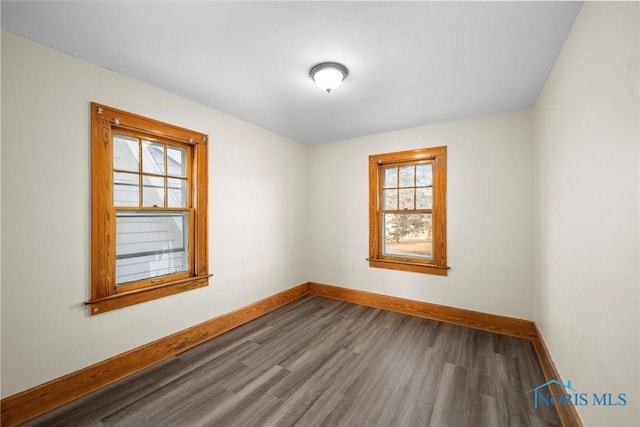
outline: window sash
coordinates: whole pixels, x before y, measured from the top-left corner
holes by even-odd
[[[136,187],[138,191],[137,201],[140,207],[162,207],[169,208],[190,207],[192,202],[191,198],[193,177],[193,146],[139,131],[133,131],[129,129],[115,128],[113,135],[113,147],[117,146],[114,139],[119,136],[130,142],[137,140],[138,160],[137,168],[120,169],[114,166],[114,174],[127,175],[131,179],[136,178],[136,182],[118,184],[122,187]],[[157,149],[157,145],[164,147],[162,164],[165,171],[150,170],[147,166],[149,162],[155,160],[149,150],[149,145]],[[169,173],[175,170],[171,166],[172,156],[168,155],[170,151],[183,151],[182,158],[184,173]],[[153,195],[153,188],[164,188],[163,192],[159,197],[162,201],[162,205],[147,203],[145,194]],[[176,189],[176,183],[182,183],[184,188],[183,197],[180,201],[181,207],[171,202],[177,195],[171,191]],[[118,205],[114,199],[114,205],[119,208],[125,206],[133,206],[133,204]],[[151,181],[156,180],[155,186]],[[156,184],[160,182],[162,186]]]
[[[380,257],[383,259],[430,264],[434,264],[434,252],[432,239],[420,238],[414,233],[413,240],[411,234],[408,230],[404,236],[395,236],[390,232],[391,243],[387,237],[386,216],[390,215],[405,216],[430,215],[425,213],[419,214],[404,211],[402,212],[394,212],[390,213],[382,212],[380,216],[381,223],[380,244]],[[433,224],[433,215],[431,213],[428,222],[432,228]],[[393,252],[390,247],[396,247],[396,252]],[[419,254],[422,250],[426,254]],[[401,251],[404,246],[405,252]],[[413,252],[409,249],[413,247]],[[409,238],[403,239],[408,236]]]
[[[164,209],[146,210],[117,210],[116,212],[116,251],[115,280],[117,293],[159,284],[173,280],[179,280],[193,275],[193,220],[193,209],[174,211]],[[136,219],[151,218],[156,220],[139,224],[138,230],[122,233],[118,232],[118,219],[130,219],[133,223]],[[176,266],[173,262],[176,254],[183,252],[185,259],[177,271],[170,272],[169,269]],[[166,218],[180,218],[182,223],[182,231],[178,225],[164,222]],[[168,270],[159,274],[150,275],[144,273],[144,265],[157,271]],[[131,250],[119,253],[118,247],[124,245],[136,248],[135,252]],[[171,235],[175,238],[167,241],[158,238],[166,234]],[[179,247],[169,247],[177,236]],[[121,277],[139,276],[132,280],[121,280]],[[131,263],[123,261],[138,258],[138,262]],[[158,242],[165,249],[156,249]],[[153,258],[144,262],[139,258]],[[177,230],[171,230],[166,228],[178,228]],[[125,238],[123,243],[119,238]]]

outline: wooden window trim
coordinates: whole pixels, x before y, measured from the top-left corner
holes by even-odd
[[[93,315],[208,285],[209,272],[208,263],[208,135],[95,103],[91,103],[91,299],[84,303],[90,307],[90,314]],[[191,175],[187,208],[172,208],[172,210],[187,210],[193,212],[191,222],[193,231],[190,236],[191,271],[187,273],[149,279],[147,286],[134,289],[116,290],[115,273],[115,242],[116,210],[113,204],[113,134],[115,129],[145,134],[152,139],[163,139],[189,145],[192,151],[191,170],[186,173]]]
[[[369,247],[369,266],[374,267],[439,275],[446,276],[450,267],[447,265],[446,242],[446,162],[447,146],[437,147],[373,155],[369,156],[369,224],[370,228]],[[382,185],[381,178],[382,166],[405,163],[412,164],[429,159],[433,164],[433,195],[432,226],[433,258],[426,263],[424,259],[414,258],[406,258],[383,256],[382,249],[381,192]]]

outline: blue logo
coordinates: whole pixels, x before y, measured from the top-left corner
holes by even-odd
[[[626,406],[627,402],[625,393],[589,393],[579,392],[573,388],[570,380],[565,384],[555,379],[552,379],[532,389],[528,393],[534,393],[534,406],[536,409],[543,406]],[[563,393],[551,393],[548,387],[554,384],[564,389]]]

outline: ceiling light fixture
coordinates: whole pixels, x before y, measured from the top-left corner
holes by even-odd
[[[318,64],[311,68],[310,72],[310,76],[320,88],[329,93],[341,84],[340,83],[348,76],[348,70],[344,65],[333,62],[327,62]]]

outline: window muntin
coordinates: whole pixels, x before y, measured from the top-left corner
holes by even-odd
[[[208,285],[207,190],[207,136],[199,133],[118,110],[92,103],[92,282],[91,315],[202,286]]]
[[[123,133],[117,130],[113,137],[114,148],[113,152],[114,190],[114,206],[122,206],[153,207],[157,208],[176,207],[188,207],[188,189],[191,181],[187,172],[190,168],[191,148],[187,145],[183,145],[170,141],[165,142],[151,141],[141,135],[137,136],[132,132]]]
[[[443,275],[447,275],[446,256],[446,146],[370,156],[370,253],[369,260],[370,266],[430,273]]]

